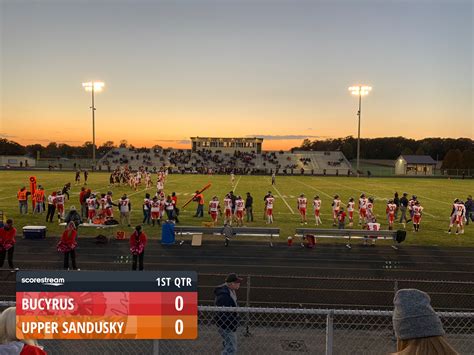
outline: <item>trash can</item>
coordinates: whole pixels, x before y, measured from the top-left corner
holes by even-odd
[[[175,224],[171,222],[166,222],[162,224],[162,237],[161,244],[166,245],[170,245],[175,244]]]

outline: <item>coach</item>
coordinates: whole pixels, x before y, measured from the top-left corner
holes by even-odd
[[[253,222],[253,198],[250,193],[251,192],[247,192],[246,197],[245,205],[245,209],[247,214],[247,222]]]
[[[399,222],[399,223],[403,223],[405,225],[406,221],[407,223],[407,218],[406,214],[408,205],[409,202],[407,197],[407,193],[403,193],[403,195],[400,199],[400,208],[401,216]]]
[[[470,222],[470,221],[474,222],[474,202],[471,195],[469,195],[465,203],[466,215],[466,224],[467,226]]]

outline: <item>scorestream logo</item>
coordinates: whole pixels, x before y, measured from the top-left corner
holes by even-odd
[[[62,286],[66,283],[64,278],[53,278],[43,277],[41,278],[21,278],[21,283],[24,284],[40,284],[44,285],[57,287]]]

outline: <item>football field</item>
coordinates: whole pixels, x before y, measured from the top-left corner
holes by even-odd
[[[236,176],[233,186],[229,176],[215,175],[168,175],[165,186],[165,193],[177,192],[178,205],[181,209],[180,218],[181,225],[198,225],[211,220],[207,212],[207,205],[212,196],[217,195],[222,202],[224,195],[230,191],[245,198],[245,193],[250,192],[254,198],[254,221],[243,225],[264,226],[263,214],[264,206],[263,197],[269,190],[275,196],[274,227],[281,228],[280,242],[285,242],[287,237],[294,234],[295,228],[300,227],[300,218],[296,205],[296,199],[303,192],[308,199],[308,226],[314,225],[311,202],[314,196],[319,195],[322,201],[321,217],[324,228],[332,228],[331,202],[335,194],[339,194],[344,206],[352,196],[356,201],[362,192],[375,198],[374,210],[382,229],[388,228],[385,212],[386,201],[393,196],[394,192],[415,194],[424,208],[420,231],[413,233],[411,223],[407,225],[408,234],[406,244],[441,246],[474,246],[474,230],[468,225],[464,235],[447,235],[447,230],[452,203],[455,198],[465,200],[466,196],[474,193],[474,180],[402,178],[368,178],[289,176],[277,176],[275,185],[271,186],[271,178],[267,176]],[[29,176],[36,176],[38,184],[44,187],[47,195],[52,191],[59,190],[66,182],[71,182],[70,200],[66,202],[66,211],[72,206],[80,209],[78,196],[81,186],[74,186],[74,172],[24,171],[1,171],[0,176],[0,208],[7,218],[13,218],[15,226],[20,231],[24,225],[47,225],[49,235],[60,235],[62,228],[55,223],[45,223],[45,215],[33,215],[29,204],[29,215],[20,215],[16,195],[21,186],[29,187]],[[143,222],[142,205],[144,196],[147,192],[153,195],[156,191],[155,187],[146,190],[142,184],[136,192],[128,186],[110,187],[108,173],[95,172],[89,175],[88,188],[97,193],[104,193],[111,190],[115,201],[125,193],[130,197],[132,205],[131,221],[133,226]],[[205,202],[205,218],[194,218],[196,203],[192,202],[184,209],[180,207],[195,193],[193,192],[211,182],[211,188],[204,192]],[[160,237],[161,229],[157,227],[146,226],[145,231],[151,238]],[[93,228],[81,228],[80,235],[96,235],[100,232]],[[131,232],[132,228],[121,226],[106,231],[110,234],[119,229]],[[402,228],[401,224],[395,223],[395,229]],[[357,222],[358,216],[356,212],[353,219]],[[114,210],[116,218],[119,211]]]

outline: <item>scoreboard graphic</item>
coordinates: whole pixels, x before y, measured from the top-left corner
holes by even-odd
[[[16,276],[16,299],[17,325],[16,334],[18,339],[197,339],[197,273],[180,271],[161,272],[145,271],[104,272],[32,271],[19,271]]]

